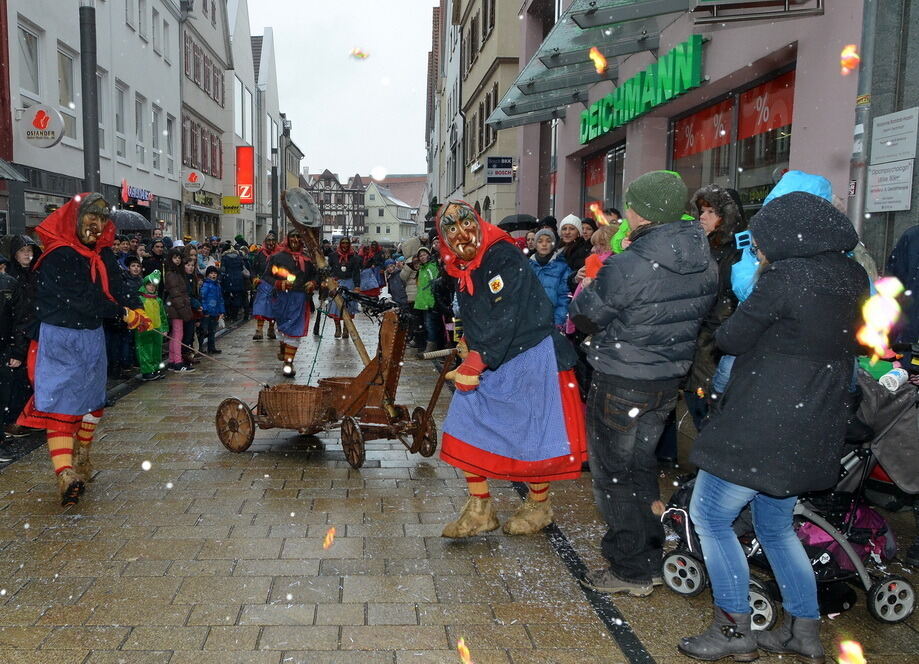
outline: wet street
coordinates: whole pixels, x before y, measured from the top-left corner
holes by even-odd
[[[261,382],[280,382],[275,341],[252,342],[252,323],[221,337],[219,359],[252,378],[204,359],[196,372],[140,385],[107,411],[93,448],[97,476],[78,505],[62,511],[44,446],[0,471],[0,662],[7,664],[252,664],[307,663],[418,664],[460,662],[456,642],[463,637],[475,664],[687,663],[675,650],[679,637],[699,632],[709,621],[710,593],[687,600],[662,587],[644,599],[584,593],[574,575],[601,563],[598,546],[602,532],[587,477],[555,487],[552,496],[558,527],[536,536],[512,538],[499,532],[455,543],[438,535],[466,501],[465,482],[453,467],[408,452],[399,441],[370,441],[363,469],[348,466],[335,429],[312,439],[284,429],[258,430],[251,448],[239,454],[225,450],[215,434],[214,415],[219,402],[232,395],[254,405]],[[860,590],[856,607],[823,624],[828,653],[843,639],[860,640],[870,663],[908,664],[919,654],[919,613],[900,625],[883,625],[869,616]],[[333,339],[329,325],[320,344],[311,384],[319,377],[356,375],[361,363],[350,342]],[[397,403],[426,406],[437,376],[435,364],[406,357]],[[492,488],[503,521],[521,500],[511,483],[494,482]],[[316,352],[317,338],[309,336],[297,357],[297,383],[307,383]],[[910,513],[890,517],[902,548],[914,534]],[[363,318],[358,323],[371,353],[376,347],[375,324]],[[679,469],[661,476],[662,490],[667,498]],[[436,410],[439,425],[451,397],[445,388]],[[334,526],[335,541],[326,549],[322,541]],[[896,562],[888,572],[905,573]]]

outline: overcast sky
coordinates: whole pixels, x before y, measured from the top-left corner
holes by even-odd
[[[345,178],[356,173],[366,174],[378,166],[391,173],[426,173],[424,134],[427,54],[431,47],[431,9],[437,2],[428,0],[248,0],[252,35],[261,35],[266,25],[274,29],[281,111],[293,122],[292,137],[306,156],[302,164],[315,173],[327,168]],[[356,60],[348,55],[355,47],[369,54],[368,59]]]

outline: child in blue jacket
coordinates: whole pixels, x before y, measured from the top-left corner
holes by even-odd
[[[215,348],[215,336],[218,323],[225,313],[224,299],[221,286],[218,280],[219,272],[218,267],[210,266],[206,269],[204,282],[200,290],[200,295],[203,312],[206,317],[202,320],[207,338],[207,354],[218,354],[223,352]]]
[[[536,249],[529,263],[545,291],[553,307],[554,324],[560,328],[565,325],[570,299],[570,294],[567,283],[572,271],[568,266],[563,257],[559,256],[553,259],[555,248],[555,235],[550,229],[542,229],[537,232],[535,237]]]

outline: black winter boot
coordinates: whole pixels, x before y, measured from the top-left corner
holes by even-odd
[[[755,639],[759,647],[768,652],[778,654],[794,654],[798,656],[799,660],[811,664],[825,664],[825,652],[819,636],[820,624],[820,619],[799,618],[787,613],[781,627],[768,631],[759,631],[755,633]]]
[[[731,657],[737,662],[751,662],[757,660],[759,655],[755,639],[751,630],[751,614],[730,614],[715,606],[713,622],[705,632],[696,636],[683,638],[678,646],[678,650],[683,654],[698,660],[715,661]]]

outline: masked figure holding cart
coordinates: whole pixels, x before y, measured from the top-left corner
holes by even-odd
[[[583,406],[572,369],[576,360],[575,350],[553,325],[553,306],[522,252],[515,246],[508,234],[483,220],[467,203],[450,201],[440,209],[436,221],[445,271],[458,280],[457,295],[465,336],[459,347],[463,363],[446,377],[455,382],[456,390],[443,426],[441,459],[464,471],[470,496],[458,518],[444,528],[443,537],[463,538],[495,530],[500,526],[486,478],[528,482],[529,496],[502,528],[506,534],[534,534],[554,521],[549,498],[549,481],[577,478],[586,459],[586,437]]]
[[[318,272],[310,257],[305,253],[302,232],[295,228],[287,233],[286,241],[279,244],[277,252],[270,257],[262,277],[261,289],[270,284],[271,290],[266,297],[258,299],[253,307],[253,313],[275,321],[277,330],[281,337],[279,346],[278,359],[283,362],[282,370],[285,377],[293,378],[296,374],[293,364],[301,339],[308,332],[310,315],[308,300],[316,285]]]
[[[146,331],[152,323],[140,307],[137,294],[127,291],[113,249],[115,228],[108,215],[108,205],[99,193],[85,193],[76,196],[44,220],[36,229],[44,246],[44,252],[34,266],[37,273],[36,318],[40,324],[38,341],[31,344],[28,357],[28,372],[35,391],[18,420],[18,424],[46,430],[51,459],[58,481],[62,506],[76,504],[92,474],[89,453],[95,430],[102,416],[106,397],[107,361],[102,319],[122,318],[132,330]]]

